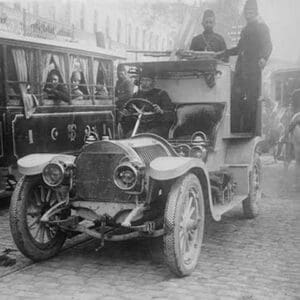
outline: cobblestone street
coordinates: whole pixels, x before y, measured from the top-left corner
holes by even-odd
[[[289,169],[288,176],[284,175],[282,163],[275,164],[270,157],[264,157],[263,198],[260,207],[260,215],[254,220],[244,220],[241,205],[223,217],[221,222],[208,224],[198,266],[192,276],[180,279],[174,277],[164,265],[152,260],[146,241],[106,244],[105,248],[96,253],[95,246],[99,246],[99,241],[82,237],[68,243],[62,252],[56,257],[48,261],[34,264],[19,253],[13,243],[10,234],[8,222],[8,209],[5,207],[0,210],[1,237],[0,242],[0,254],[6,249],[13,249],[9,256],[16,259],[16,265],[0,268],[0,299],[135,299],[229,299],[249,300],[264,299],[300,299],[300,201],[300,195],[293,190],[291,182],[293,177],[294,165]]]

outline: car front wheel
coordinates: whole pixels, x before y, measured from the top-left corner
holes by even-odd
[[[57,196],[56,192],[44,184],[40,175],[33,176],[25,176],[20,179],[12,196],[10,207],[10,225],[11,231],[15,244],[22,253],[29,258],[35,261],[45,260],[55,255],[61,248],[66,238],[65,233],[60,230],[57,226],[40,222],[42,215],[54,205],[58,202]]]
[[[178,179],[173,185],[169,193],[166,205],[164,219],[165,232],[164,239],[164,255],[167,263],[171,270],[177,275],[181,277],[191,274],[196,267],[199,257],[203,238],[204,220],[204,203],[202,189],[199,180],[195,174],[190,173]]]

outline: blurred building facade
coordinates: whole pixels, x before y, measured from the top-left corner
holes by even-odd
[[[0,2],[0,31],[12,32],[12,33],[35,37],[80,43],[86,46],[96,46],[125,53],[126,50],[156,50],[161,51],[173,48],[174,41],[173,36],[166,26],[162,26],[159,21],[151,26],[145,26],[143,18],[140,14],[136,13],[136,5],[135,1],[80,0],[76,1],[72,0],[36,1],[20,1],[13,2]],[[127,54],[128,59],[134,59],[133,54]]]
[[[182,1],[178,0],[168,3],[153,3],[135,0],[64,0],[42,1],[20,0],[13,2],[0,2],[0,31],[7,31],[28,36],[65,41],[70,41],[88,46],[96,46],[120,52],[130,60],[140,59],[142,57],[135,54],[126,53],[126,50],[142,50],[159,51],[172,50],[177,43],[181,32],[185,32],[182,27],[186,25],[185,18],[195,18],[196,24],[191,36],[198,34],[203,30],[201,23],[203,11],[208,8],[214,9],[217,19],[216,31],[223,35],[229,48],[237,43],[243,23],[243,19],[241,15],[241,10],[244,0],[223,0],[207,1],[201,0],[195,1],[193,5],[188,5]],[[188,49],[191,38],[185,44]]]

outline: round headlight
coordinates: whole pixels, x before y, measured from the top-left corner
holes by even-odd
[[[190,156],[192,157],[199,158],[199,159],[203,158],[203,151],[202,147],[196,146],[194,147],[192,147],[190,151]]]
[[[44,167],[42,175],[44,182],[49,186],[53,187],[57,186],[63,182],[64,176],[65,171],[63,166],[61,164],[55,163],[50,163]]]
[[[123,163],[116,168],[114,172],[114,181],[117,187],[123,190],[132,190],[136,185],[138,178],[138,172],[136,168],[129,163]]]

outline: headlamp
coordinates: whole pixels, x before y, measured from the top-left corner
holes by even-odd
[[[138,168],[137,168],[129,162],[124,162],[117,166],[114,172],[114,182],[119,189],[127,191],[132,190],[133,190],[137,184],[140,176],[140,172]]]
[[[55,162],[51,162],[45,166],[42,173],[42,177],[44,181],[48,186],[55,187],[61,184],[64,178],[65,172],[64,166],[59,163]]]

